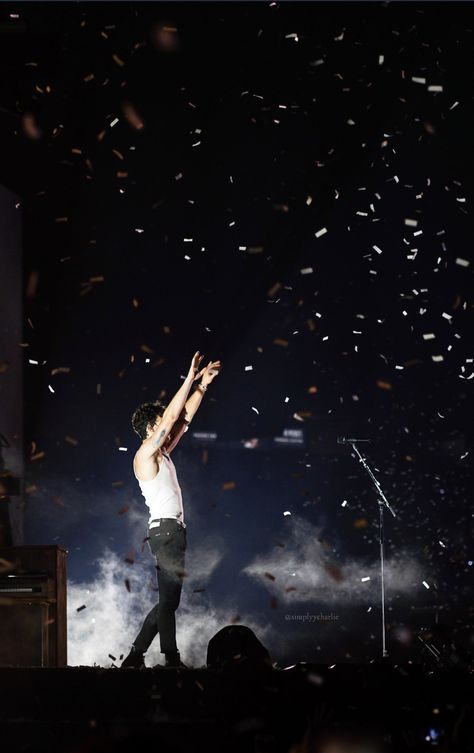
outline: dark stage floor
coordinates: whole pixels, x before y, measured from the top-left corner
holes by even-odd
[[[4,750],[74,753],[81,751],[138,751],[142,743],[159,751],[247,751],[251,753],[394,753],[409,751],[472,751],[474,742],[472,675],[466,670],[432,670],[416,665],[322,665],[301,663],[285,669],[254,670],[236,666],[226,670],[131,669],[78,667],[58,669],[22,668],[0,668],[1,728]]]

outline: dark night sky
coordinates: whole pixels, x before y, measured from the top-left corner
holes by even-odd
[[[209,390],[192,429],[217,432],[221,444],[207,455],[186,436],[174,456],[183,491],[191,544],[205,535],[221,537],[226,555],[206,583],[208,599],[220,602],[236,577],[238,608],[272,622],[286,600],[282,591],[273,603],[266,585],[237,574],[250,562],[297,537],[286,509],[319,532],[316,544],[344,574],[344,561],[376,562],[376,501],[362,470],[334,437],[350,433],[378,439],[369,456],[399,517],[387,520],[388,556],[414,558],[421,574],[401,595],[400,623],[414,622],[412,606],[439,603],[451,620],[467,621],[472,532],[469,493],[472,438],[472,357],[473,31],[471,3],[343,3],[35,3],[2,7],[0,25],[0,180],[20,197],[23,222],[25,301],[26,455],[45,454],[27,463],[26,536],[29,543],[59,542],[69,549],[69,574],[76,582],[94,580],[94,560],[108,544],[121,558],[144,537],[147,517],[130,466],[136,443],[129,417],[139,401],[174,395],[196,349],[225,366]],[[244,438],[277,436],[286,428],[304,428],[306,449],[248,451],[237,447]],[[370,656],[370,640],[357,652],[354,632],[351,657]],[[358,616],[346,619],[346,645]],[[127,504],[135,516],[133,526],[120,510]],[[128,106],[141,126],[138,130],[125,116]],[[320,604],[317,587],[309,604]]]

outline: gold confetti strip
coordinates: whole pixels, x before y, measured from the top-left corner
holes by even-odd
[[[118,149],[113,148],[112,151],[119,159],[123,161],[125,159],[122,153],[117,150]]]
[[[70,444],[74,446],[77,446],[79,442],[74,438],[68,435],[65,436],[65,441]]]
[[[82,150],[78,148],[72,148],[71,151],[74,154],[82,155]]]
[[[307,390],[309,394],[315,394],[319,391],[318,390],[317,386],[313,386],[309,387],[308,390]]]
[[[70,373],[71,370],[70,367],[56,367],[58,368],[54,368],[51,372],[52,377],[53,376],[59,373]]]
[[[267,297],[272,297],[281,289],[282,285],[280,282],[276,282],[267,292]]]
[[[203,449],[201,457],[202,464],[205,465],[207,464],[208,460],[209,454],[207,449]]]
[[[39,274],[37,270],[32,270],[29,275],[25,293],[27,299],[31,299],[35,297],[37,290],[38,283],[39,279]]]
[[[0,558],[0,573],[5,573],[10,572],[15,569],[16,565],[12,562],[6,559],[2,558]]]
[[[330,577],[337,582],[343,582],[344,578],[341,571],[339,567],[332,563],[325,563],[324,568]]]
[[[124,171],[117,171],[116,173],[116,177],[119,178],[127,178],[128,176],[128,172]]]
[[[41,451],[34,454],[30,457],[30,460],[33,462],[41,459],[45,457],[45,452],[43,451]]]
[[[89,278],[89,282],[92,283],[102,282],[105,280],[104,276],[94,276],[96,277],[91,277]]]
[[[125,63],[117,54],[113,54],[112,57],[113,61],[118,65],[121,67],[122,67],[126,64]]]
[[[251,246],[247,247],[247,253],[251,254],[255,254],[262,253],[263,251],[263,246]]]
[[[287,340],[280,338],[275,338],[273,341],[274,344],[284,347],[287,347],[289,343]]]
[[[154,350],[145,344],[143,344],[140,346],[140,350],[145,353],[150,354],[154,353]]]
[[[138,308],[139,306],[139,301],[135,298],[132,299],[132,304],[134,308]]]
[[[91,81],[95,78],[95,74],[91,73],[91,74],[86,75],[83,79],[84,82],[88,82]]]
[[[380,389],[387,390],[387,391],[392,390],[392,384],[388,382],[381,380],[377,380],[376,384]]]
[[[363,518],[360,518],[355,520],[353,524],[354,528],[358,529],[362,529],[366,527],[368,523],[367,519]]]
[[[310,320],[307,320],[307,326],[310,331],[314,331],[316,329],[316,325],[314,321],[312,319],[308,319]]]
[[[225,490],[231,490],[235,488],[236,486],[235,482],[234,481],[230,481],[223,484],[222,485],[222,489]]]
[[[163,331],[166,333],[164,334],[169,334],[171,333],[171,329],[170,327],[165,325],[164,327],[163,325]]]
[[[264,575],[266,578],[272,581],[275,581],[275,576],[269,572],[265,572]]]

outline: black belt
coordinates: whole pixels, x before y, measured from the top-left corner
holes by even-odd
[[[154,519],[150,521],[150,525],[149,527],[151,528],[158,527],[162,522],[172,520],[176,522],[177,524],[183,528],[186,528],[186,524],[183,523],[176,518],[170,517],[172,518],[166,518]],[[152,526],[151,524],[154,523],[158,523],[158,526]]]

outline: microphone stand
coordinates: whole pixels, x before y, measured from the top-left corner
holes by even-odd
[[[382,626],[382,657],[386,658],[388,655],[386,648],[385,600],[384,569],[384,508],[386,507],[392,514],[394,518],[396,515],[389,503],[377,479],[365,459],[359,451],[356,445],[357,440],[348,440],[347,443],[351,445],[353,449],[372,481],[376,491],[379,510],[379,539],[380,561],[381,585],[381,604]]]

